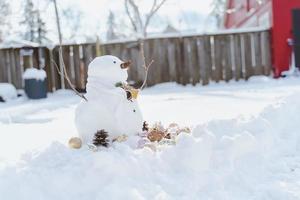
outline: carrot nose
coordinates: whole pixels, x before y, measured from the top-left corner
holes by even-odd
[[[129,61],[122,63],[120,67],[122,68],[120,69],[128,69],[130,67],[131,63],[130,59]]]

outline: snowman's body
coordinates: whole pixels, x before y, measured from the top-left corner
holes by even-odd
[[[84,143],[92,143],[94,136],[97,131],[104,130],[108,133],[110,139],[113,139],[124,134],[130,136],[141,132],[143,125],[143,118],[136,99],[128,100],[126,93],[122,88],[116,87],[116,83],[120,82],[125,83],[127,79],[127,71],[120,67],[123,62],[117,58],[112,56],[102,56],[93,60],[89,66],[88,73],[87,90],[86,97],[88,101],[82,101],[78,106],[76,110],[75,122],[80,137]]]

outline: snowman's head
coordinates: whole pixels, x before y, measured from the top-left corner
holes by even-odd
[[[89,65],[88,70],[88,77],[96,78],[100,81],[104,81],[108,83],[115,84],[119,82],[126,82],[128,75],[127,70],[130,64],[130,62],[124,62],[122,61],[118,58],[114,56],[109,55],[105,55],[105,56],[98,57],[93,60]]]

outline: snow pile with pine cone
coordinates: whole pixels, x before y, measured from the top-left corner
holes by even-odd
[[[70,199],[74,200],[107,199],[247,199],[299,199],[300,195],[300,127],[300,81],[296,78],[289,78],[278,81],[263,77],[251,79],[247,84],[243,82],[215,85],[204,87],[180,86],[173,84],[163,84],[145,90],[141,96],[141,108],[150,125],[152,135],[147,135],[148,143],[139,148],[133,148],[125,142],[114,142],[110,148],[101,147],[97,152],[91,152],[86,145],[78,150],[69,148],[67,142],[76,129],[69,119],[74,117],[74,111],[79,101],[68,92],[59,91],[45,100],[33,101],[25,99],[0,105],[0,140],[0,199],[10,200],[15,199]],[[162,127],[171,134],[161,134]],[[161,124],[154,122],[160,117]],[[27,152],[19,157],[20,152]],[[177,134],[179,129],[183,129]]]

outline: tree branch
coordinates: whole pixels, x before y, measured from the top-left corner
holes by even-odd
[[[133,27],[135,32],[138,32],[138,30],[134,20],[130,13],[130,11],[128,5],[128,0],[125,0],[125,9],[127,16],[128,16]]]
[[[64,70],[64,74],[62,74],[62,72],[60,71],[58,66],[56,62],[52,59],[51,61],[53,62],[59,74],[61,75],[65,75],[64,76],[72,90],[76,93],[75,94],[82,98],[86,101],[88,101],[86,97],[82,94],[78,92],[75,88],[75,86],[71,83],[71,79],[70,81],[68,74],[67,76],[66,70]],[[64,67],[65,69],[65,66]]]
[[[154,0],[153,3],[152,7],[148,15],[147,15],[143,31],[145,38],[147,34],[147,29],[149,25],[152,18],[163,5],[167,0],[163,0],[159,3],[157,3],[157,0]]]
[[[137,31],[139,32],[143,30],[143,24],[141,14],[139,9],[137,5],[134,1],[135,0],[128,0],[128,1],[132,8],[135,16],[135,19],[138,21],[136,22],[138,25],[135,25],[138,27],[139,25],[139,29],[141,29]]]
[[[153,16],[154,16],[167,0],[152,0],[152,2],[153,2],[148,14],[146,14],[144,22],[143,24],[143,20],[142,15],[137,4],[135,0],[125,0],[125,10],[133,27],[135,32],[139,34],[143,34],[143,37],[146,38],[147,36],[147,29]]]

